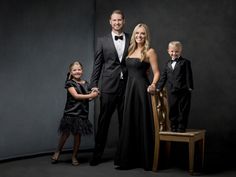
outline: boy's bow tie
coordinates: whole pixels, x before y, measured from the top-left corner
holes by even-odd
[[[178,58],[174,58],[176,59],[171,59],[171,63],[176,62],[177,62]]]

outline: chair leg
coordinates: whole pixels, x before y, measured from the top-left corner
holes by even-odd
[[[158,167],[159,163],[160,149],[160,142],[159,138],[156,138],[155,141],[154,153],[153,166],[152,171],[157,172]]]
[[[205,139],[203,135],[202,139],[200,139],[197,143],[198,147],[197,145],[199,151],[198,155],[200,156],[197,156],[201,158],[199,160],[198,163],[199,161],[198,165],[199,169],[198,170],[202,171],[204,167],[204,157],[205,151],[204,153],[205,149]]]
[[[204,161],[205,147],[205,138],[203,137],[202,141],[201,139],[199,143],[201,155],[201,169],[205,168],[204,167]]]
[[[192,176],[193,175],[194,169],[194,159],[195,149],[195,145],[194,141],[190,141],[189,144],[189,172]]]
[[[171,149],[171,142],[170,141],[166,141],[165,144],[165,160],[166,158],[165,162],[165,166],[169,166],[170,165],[170,161]]]

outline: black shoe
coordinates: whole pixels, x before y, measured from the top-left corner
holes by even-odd
[[[179,128],[178,127],[177,132],[183,133],[186,132],[186,129],[182,128],[181,129]]]
[[[60,152],[56,152],[56,154],[55,152],[51,158],[51,163],[54,164],[58,163],[60,154]]]
[[[171,128],[171,132],[177,132],[177,129],[175,128]]]
[[[183,124],[179,124],[178,127],[177,132],[181,132],[180,133],[186,132],[186,128]]]
[[[176,124],[171,122],[171,132],[177,132],[177,125]]]
[[[51,158],[51,164],[55,164],[58,163],[58,159],[55,159]]]
[[[96,166],[101,163],[101,158],[92,158],[92,160],[90,162],[90,166]]]

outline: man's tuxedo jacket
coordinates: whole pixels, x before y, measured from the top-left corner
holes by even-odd
[[[94,66],[92,75],[90,83],[90,88],[94,87],[98,87],[98,82],[101,77],[101,92],[106,93],[114,93],[117,91],[121,77],[121,71],[123,74],[123,78],[126,82],[127,76],[127,71],[125,61],[128,53],[129,39],[129,35],[126,33],[124,33],[126,42],[125,43],[125,47],[122,60],[120,61],[112,38],[112,34],[111,33],[103,37],[99,38],[98,38],[96,47],[95,56]]]

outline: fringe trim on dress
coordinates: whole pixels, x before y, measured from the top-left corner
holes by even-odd
[[[91,123],[88,119],[86,119],[75,117],[64,116],[61,120],[60,123],[60,127],[59,125],[58,132],[61,133],[68,133],[70,132],[75,135],[76,134],[87,135],[91,135],[93,132],[93,127]]]

